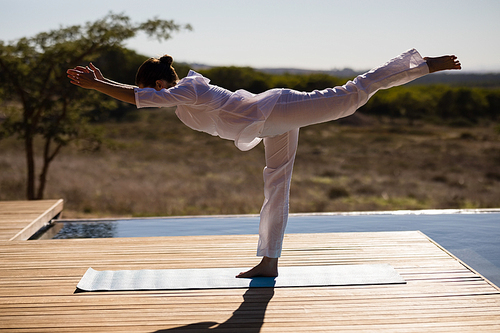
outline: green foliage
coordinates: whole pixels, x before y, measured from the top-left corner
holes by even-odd
[[[244,89],[254,93],[260,93],[273,88],[288,88],[303,91],[307,91],[320,90],[329,87],[333,87],[343,83],[343,80],[327,74],[315,73],[305,75],[295,74],[290,74],[274,75],[261,72],[249,67],[216,67],[206,70],[201,70],[200,73],[211,79],[211,83],[233,91],[240,89]]]
[[[270,88],[269,81],[270,75],[260,72],[248,67],[236,67],[233,66],[229,67],[215,67],[207,70],[199,71],[204,75],[210,79],[211,83],[233,91],[240,89],[244,89],[254,93],[260,93]]]
[[[139,54],[132,50],[121,47],[114,47],[96,57],[92,61],[106,76],[108,78],[117,82],[133,85],[135,84],[135,77],[138,67],[146,60],[145,56]]]
[[[110,67],[121,68],[120,62],[136,65],[139,56],[130,52],[123,52],[123,42],[141,31],[160,40],[165,40],[171,37],[171,33],[184,29],[191,29],[190,25],[182,26],[170,21],[155,19],[140,23],[132,23],[126,15],[110,13],[97,21],[40,33],[32,37],[26,37],[10,43],[0,42],[0,100],[19,105],[20,111],[4,111],[5,119],[1,124],[3,136],[15,134],[25,142],[28,174],[27,185],[27,199],[42,199],[49,164],[64,146],[76,139],[98,142],[98,135],[86,128],[91,112],[104,103],[104,109],[116,109],[117,103],[103,100],[94,93],[73,87],[66,78],[66,69],[83,64],[100,57]],[[43,162],[39,179],[38,191],[35,191],[35,141],[41,141]],[[118,79],[122,75],[129,75],[129,68],[122,73],[114,72]]]
[[[317,73],[310,74],[301,76],[293,75],[286,75],[283,77],[296,83],[292,84],[289,84],[285,87],[301,91],[305,91],[322,90],[326,88],[333,87],[346,83],[343,80],[330,75]],[[281,77],[280,80],[284,80]]]
[[[416,119],[431,120],[442,124],[459,125],[471,125],[482,119],[496,121],[500,112],[500,89],[455,87],[435,85],[427,86],[404,86],[378,92],[366,105],[361,108],[361,112],[369,114],[399,118],[406,118],[411,121]]]

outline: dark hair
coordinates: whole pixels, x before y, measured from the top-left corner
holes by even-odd
[[[159,58],[151,58],[145,61],[139,68],[137,72],[135,81],[137,85],[142,85],[145,87],[156,87],[156,80],[165,80],[169,83],[174,83],[179,80],[178,76],[174,68],[172,67],[173,59],[170,55],[165,55]]]

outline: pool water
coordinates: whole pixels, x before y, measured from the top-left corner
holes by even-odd
[[[500,210],[480,211],[464,211],[443,210],[439,211],[409,211],[333,214],[292,214],[289,219],[286,233],[323,233],[346,232],[406,231],[419,230],[438,243],[495,284],[500,287]],[[154,237],[159,236],[222,235],[247,234],[258,234],[259,217],[254,215],[239,216],[170,217],[157,218],[87,221],[65,221],[57,222],[61,228],[53,238],[57,239],[78,238]]]

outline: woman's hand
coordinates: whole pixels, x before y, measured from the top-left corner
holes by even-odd
[[[89,66],[86,67],[88,70],[93,71],[97,79],[102,81],[106,81],[106,80],[99,69],[92,64],[94,63],[89,63]]]
[[[100,80],[97,77],[96,73],[88,68],[86,67],[78,66],[73,69],[67,69],[67,77],[72,81],[69,81],[73,84],[86,89],[95,89]],[[100,70],[99,73],[100,75]],[[102,73],[101,76],[102,78]]]
[[[90,62],[89,66],[84,67],[82,66],[78,66],[73,69],[69,69],[67,72],[68,76],[71,79],[71,83],[86,89],[91,89],[95,88],[94,81],[98,80],[99,81],[106,81],[106,80],[99,69]]]

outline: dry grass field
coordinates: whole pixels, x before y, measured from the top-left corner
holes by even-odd
[[[410,126],[404,121],[384,121],[359,114],[350,120],[313,126],[301,130],[299,147],[291,189],[291,212],[318,212],[448,208],[500,208],[500,133],[498,124],[484,124],[473,127],[450,127],[419,123]],[[262,187],[262,170],[265,162],[262,144],[248,152],[240,152],[232,142],[193,131],[182,125],[171,111],[144,111],[136,122],[105,124],[106,143],[100,151],[92,153],[79,151],[74,147],[67,147],[52,164],[45,198],[63,198],[65,202],[64,217],[149,216],[258,213],[263,200]],[[0,141],[0,200],[25,200],[25,164],[21,141],[11,138]]]

